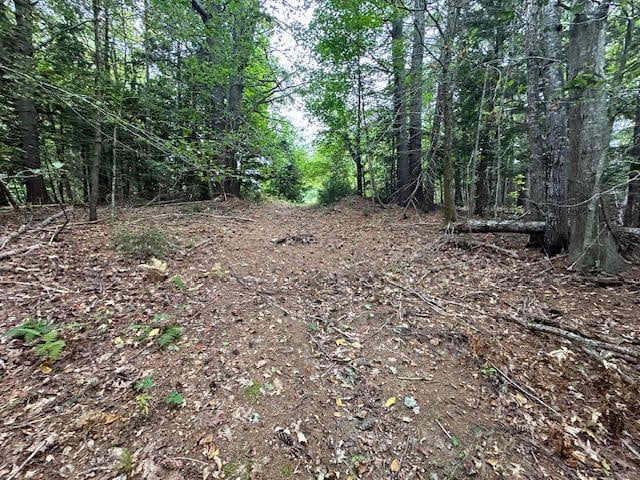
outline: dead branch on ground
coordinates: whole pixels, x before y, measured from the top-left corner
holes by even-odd
[[[597,340],[574,333],[560,328],[538,323],[530,322],[518,317],[514,314],[510,314],[509,318],[529,330],[552,334],[577,342],[592,348],[600,348],[608,351],[625,355],[636,359],[640,359],[640,352],[631,348]]]

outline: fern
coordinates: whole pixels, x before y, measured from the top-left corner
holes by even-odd
[[[37,338],[49,333],[55,329],[54,324],[35,319],[30,318],[22,324],[7,331],[5,335],[10,338],[22,338],[25,343],[29,343]]]
[[[173,326],[166,328],[161,336],[158,340],[158,344],[161,348],[165,348],[171,344],[177,341],[181,338],[184,327],[176,326]]]
[[[58,359],[61,354],[63,349],[66,344],[65,341],[57,337],[57,331],[53,330],[39,338],[40,342],[35,348],[35,352],[39,355],[46,358],[47,360],[54,361]]]

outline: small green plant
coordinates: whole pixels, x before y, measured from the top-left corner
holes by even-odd
[[[184,397],[178,390],[174,389],[168,393],[163,402],[171,408],[176,408],[180,406],[184,403]]]
[[[40,337],[39,343],[35,347],[35,352],[40,356],[50,361],[54,361],[59,358],[66,343],[63,339],[58,338],[56,330],[53,330]]]
[[[44,335],[54,330],[55,327],[52,323],[43,321],[38,319],[29,318],[22,324],[7,331],[5,335],[10,338],[22,338],[25,343],[30,343],[35,339]]]
[[[253,466],[251,462],[241,463],[230,462],[223,465],[223,470],[224,478],[234,478],[237,480],[248,480],[251,478],[251,474]]]
[[[158,337],[157,343],[160,348],[165,349],[171,349],[175,351],[179,349],[175,344],[182,338],[182,334],[184,331],[184,327],[173,325],[162,326],[144,325],[135,324],[128,327],[128,330],[133,331],[137,331],[137,336],[138,340],[143,340],[150,337]],[[157,320],[161,320],[168,317],[166,314],[158,314],[153,318]]]
[[[148,375],[139,380],[134,383],[133,388],[136,392],[141,392],[136,397],[136,402],[139,408],[143,414],[148,415],[150,403],[153,397],[149,391],[154,387],[155,383],[155,379],[151,376]]]
[[[182,291],[186,290],[186,286],[181,276],[177,275],[176,275],[171,278],[171,281],[175,287]]]
[[[60,356],[66,344],[64,340],[58,337],[56,327],[53,323],[47,322],[37,319],[29,318],[22,324],[7,331],[5,335],[10,338],[22,338],[25,344],[34,344],[35,353],[46,360],[53,361],[57,360]]]
[[[126,256],[140,260],[147,260],[152,257],[159,258],[163,258],[170,252],[172,244],[167,234],[155,228],[150,228],[137,232],[133,232],[129,230],[122,230],[116,233],[113,242],[113,248]]]
[[[158,345],[163,349],[171,346],[171,344],[176,342],[180,340],[185,327],[177,326],[170,326],[163,329],[162,334],[158,340]]]
[[[123,474],[127,476],[130,475],[133,470],[133,455],[128,448],[122,448],[115,467],[116,473]]]
[[[292,477],[293,475],[293,469],[291,465],[287,464],[286,464],[282,466],[281,473],[281,477],[284,479],[288,479]]]
[[[155,384],[155,379],[151,376],[146,376],[141,379],[135,382],[134,386],[133,387],[136,392],[141,392],[146,390],[150,390]]]
[[[485,363],[481,369],[480,370],[480,371],[484,378],[489,379],[493,378],[494,377],[496,373],[496,369],[488,364]]]
[[[148,415],[149,411],[150,402],[153,398],[151,394],[145,392],[137,395],[135,399],[138,406],[140,410],[144,415]]]
[[[251,401],[255,401],[263,396],[262,390],[262,386],[259,381],[251,380],[251,383],[245,387],[244,391],[244,395],[247,400]]]

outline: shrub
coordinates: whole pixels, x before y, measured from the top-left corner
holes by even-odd
[[[147,260],[152,257],[161,258],[165,257],[171,249],[172,244],[167,234],[155,228],[151,228],[138,232],[134,232],[127,230],[122,230],[116,233],[113,244],[115,250],[122,253],[126,256],[141,260]]]
[[[324,205],[337,202],[339,200],[353,194],[353,190],[350,183],[347,179],[333,175],[327,179],[318,193],[318,202]]]
[[[276,195],[293,202],[298,202],[302,201],[303,191],[302,179],[303,175],[298,165],[292,162],[288,162],[288,163],[277,169],[274,173],[270,183],[270,190]]]

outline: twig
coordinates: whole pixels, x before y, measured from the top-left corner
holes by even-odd
[[[622,444],[626,446],[636,457],[636,458],[640,459],[640,453],[631,445],[625,440],[621,440]]]
[[[0,284],[10,285],[13,284],[25,286],[35,287],[39,287],[43,289],[48,292],[49,291],[56,293],[63,294],[67,294],[71,291],[67,289],[61,289],[41,284],[28,282],[12,281],[8,281],[0,280]]]
[[[247,222],[254,222],[255,220],[245,217],[225,215],[214,214],[200,213],[183,213],[176,212],[164,214],[156,215],[151,217],[147,217],[129,222],[129,224],[133,224],[142,222],[146,222],[150,219],[162,218],[164,217],[197,216],[204,216],[212,218],[222,219],[227,220],[233,220]]]
[[[443,310],[435,299],[429,298],[425,295],[417,291],[410,288],[394,282],[387,278],[386,281],[390,284],[407,292],[415,296],[421,300],[426,303],[437,313],[444,315],[447,313]]]
[[[513,380],[507,375],[499,368],[489,361],[489,365],[497,371],[504,379],[518,390],[524,394],[531,399],[536,401],[554,413],[562,419],[563,417],[561,413],[549,405],[540,398],[533,393],[527,388],[520,385]]]
[[[174,460],[182,460],[194,462],[199,464],[208,466],[209,464],[210,463],[206,462],[196,459],[188,457],[173,457]]]
[[[431,379],[423,377],[413,377],[397,376],[396,378],[400,380],[413,381],[422,381],[432,383],[439,383],[438,381]]]
[[[57,436],[56,434],[51,434],[44,440],[40,443],[23,463],[10,475],[5,480],[11,480],[16,477],[16,476],[35,456],[35,455],[48,446],[53,444]]]
[[[578,342],[591,347],[604,349],[610,351],[630,356],[637,359],[640,358],[640,352],[630,348],[617,345],[590,338],[565,330],[559,328],[538,323],[529,322],[516,316],[515,314],[510,314],[509,318],[528,329],[533,331],[537,331],[554,334],[567,339]]]
[[[190,254],[196,249],[208,243],[213,240],[214,240],[219,237],[210,237],[206,239],[189,248],[184,254],[184,256],[186,256]]]
[[[4,252],[0,252],[0,260],[19,254],[24,253],[29,253],[33,250],[37,249],[43,246],[42,244],[34,244],[36,245],[25,246]]]
[[[442,430],[446,436],[447,436],[450,441],[453,441],[451,434],[446,430],[444,426],[440,423],[438,419],[435,419],[435,421]]]

